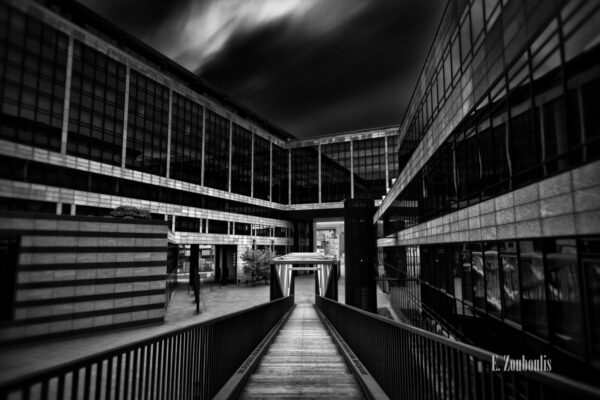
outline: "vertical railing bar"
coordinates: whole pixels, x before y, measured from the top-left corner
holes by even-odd
[[[84,398],[85,400],[89,400],[91,385],[91,365],[87,365],[84,371],[85,371],[84,384]]]
[[[116,360],[117,360],[116,369],[115,393],[114,399],[116,400],[120,400],[121,396],[121,384],[122,364],[123,360],[122,353],[120,353],[119,355],[118,353]]]
[[[129,400],[130,386],[131,386],[129,378],[130,377],[131,361],[131,351],[127,351],[125,354],[125,365],[123,377],[123,399],[125,400]]]
[[[103,367],[103,361],[101,360],[96,363],[96,376],[95,391],[94,396],[95,400],[100,400],[101,394],[102,381],[103,373],[102,375]]]
[[[141,377],[138,371],[138,360],[140,351],[140,347],[138,347],[134,350],[133,355],[133,360],[131,380],[131,396],[132,400],[135,400],[136,398],[138,384],[141,379]]]
[[[61,400],[64,398],[65,380],[65,375],[69,372],[63,372],[65,373],[61,373],[58,377],[57,392],[57,400]]]
[[[185,343],[184,352],[184,358],[183,356],[184,364],[184,369],[185,373],[183,377],[183,383],[182,387],[183,391],[183,398],[190,398],[190,390],[189,390],[191,379],[191,364],[192,356],[191,352],[192,346],[192,331],[188,331],[181,335]]]
[[[158,367],[159,363],[158,361],[160,340],[158,340],[153,342],[152,347],[152,363],[151,388],[151,399],[156,399],[157,392],[158,386]]]
[[[71,383],[71,399],[73,400],[78,398],[77,394],[78,390],[78,385],[79,375],[80,369],[74,369],[73,372],[73,377]]]
[[[150,362],[150,345],[146,344],[143,348],[142,353],[143,360],[142,365],[144,373],[144,377],[143,381],[144,387],[143,386],[144,399],[148,399],[149,376],[150,376],[149,366]],[[140,390],[140,394],[143,392]]]
[[[112,373],[112,366],[114,357],[110,356],[107,360],[107,367],[106,382],[106,386],[105,399],[109,400],[113,397],[111,396],[112,390],[112,384],[113,380]]]
[[[48,395],[48,390],[49,378],[47,378],[42,380],[41,394],[41,398],[43,399],[47,399]]]
[[[158,376],[159,382],[159,386],[157,392],[157,399],[165,399],[164,393],[164,389],[166,384],[165,377],[165,353],[164,355],[165,349],[165,344],[167,339],[165,338],[160,340],[160,346],[159,354],[160,358],[160,366],[159,370],[160,372]]]

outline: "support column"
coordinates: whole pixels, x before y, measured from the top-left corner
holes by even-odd
[[[353,165],[354,167],[353,158],[354,158],[353,155],[354,155],[353,150],[353,142],[351,139],[350,144],[350,162],[351,182],[351,198],[354,198],[354,170]]]
[[[206,107],[203,107],[202,126],[202,144],[201,165],[201,186],[204,186],[205,164],[205,155],[206,133],[206,115],[207,111]]]
[[[273,147],[272,138],[269,142],[269,157],[270,162],[269,163],[270,167],[269,176],[269,201],[273,202],[272,201],[272,190],[273,166],[272,147]]]
[[[230,122],[229,131],[229,164],[228,171],[229,169],[228,178],[228,191],[231,192],[232,171],[232,155],[233,151],[232,144],[232,139],[233,123],[231,119],[228,121]]]
[[[251,192],[250,196],[254,198],[254,155],[255,137],[255,133],[253,129],[252,133],[251,142]]]
[[[322,203],[322,187],[321,180],[322,176],[321,167],[321,143],[319,143],[318,146],[318,203]]]
[[[199,282],[199,244],[192,244],[190,251],[190,262],[189,283],[193,289],[195,300],[196,310],[196,314],[199,314],[200,293]]]
[[[344,225],[345,271],[346,275],[345,282],[345,300],[346,304],[371,312],[377,312],[377,301],[374,266],[373,261],[376,255],[376,232],[371,221],[375,210],[372,200],[345,200],[344,205]]]
[[[386,195],[389,189],[389,175],[388,154],[388,137],[384,135],[384,141],[385,161],[385,191]]]
[[[130,68],[128,64],[126,67],[126,73],[124,105],[123,133],[122,138],[122,158],[121,167],[124,168],[126,167],[126,149],[127,145],[128,123],[128,113],[129,103],[130,81]]]
[[[72,73],[73,51],[74,41],[72,36],[69,35],[66,71],[65,91],[63,107],[63,118],[62,122],[61,143],[61,154],[66,156],[67,147],[70,104],[70,97],[71,87]]]
[[[291,200],[292,194],[292,166],[291,153],[291,149],[288,149],[288,204],[292,204],[292,198]]]
[[[166,177],[170,179],[170,168],[171,148],[172,126],[172,104],[173,96],[172,87],[169,90],[169,96],[168,119],[167,144],[166,167]]]

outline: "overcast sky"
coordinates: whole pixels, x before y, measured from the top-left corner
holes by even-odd
[[[396,124],[400,123],[444,8],[446,0],[118,0],[81,0],[85,5],[211,83],[264,117],[298,137],[312,136]]]

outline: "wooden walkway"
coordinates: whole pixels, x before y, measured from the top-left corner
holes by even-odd
[[[255,373],[250,377],[239,398],[244,399],[328,399],[343,398],[348,400],[364,399],[360,386],[350,371],[345,361],[311,304],[298,304],[262,359]]]

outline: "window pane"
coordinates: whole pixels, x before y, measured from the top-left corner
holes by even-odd
[[[600,360],[600,237],[595,237],[582,240],[582,264],[587,290],[587,304],[591,343],[590,343],[592,359]]]
[[[525,329],[545,336],[548,334],[545,296],[543,259],[540,241],[527,240],[529,241],[519,241],[519,246],[521,266],[520,275],[522,286],[522,311],[523,325]]]
[[[497,244],[485,244],[485,270],[486,292],[487,308],[488,312],[500,317],[502,308],[500,289],[500,273],[498,259]]]
[[[462,270],[463,281],[462,285],[463,291],[463,299],[472,303],[473,299],[473,289],[471,275],[471,256],[469,250],[468,244],[464,244],[461,252]]]
[[[503,280],[504,314],[506,318],[519,323],[521,318],[520,303],[520,297],[519,278],[518,263],[516,253],[516,242],[500,242],[500,256],[502,268]]]
[[[461,50],[461,57],[463,61],[466,58],[470,52],[471,48],[470,25],[469,18],[465,18],[462,23],[460,32]]]
[[[475,307],[484,310],[484,300],[485,296],[484,289],[484,263],[481,245],[480,243],[471,244],[471,265],[472,269],[473,301]]]
[[[578,282],[576,239],[551,239],[547,241],[546,255],[548,276],[547,280],[548,292],[549,319],[553,341],[562,346],[578,353],[583,353],[583,321],[581,313],[581,300]]]

